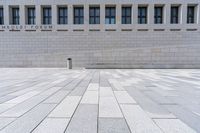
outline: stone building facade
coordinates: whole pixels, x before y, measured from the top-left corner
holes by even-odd
[[[200,68],[200,0],[0,0],[0,67],[66,67],[67,58],[72,58],[74,67],[97,68]]]

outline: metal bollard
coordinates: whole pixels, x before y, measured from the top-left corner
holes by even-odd
[[[73,59],[69,58],[67,60],[67,67],[68,69],[72,69],[72,60]]]

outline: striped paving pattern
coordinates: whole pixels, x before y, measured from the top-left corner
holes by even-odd
[[[200,133],[200,70],[160,70],[156,69],[140,70],[135,69],[131,70],[127,69],[105,70],[101,69],[97,70],[69,70],[56,68],[52,69],[34,68],[0,68],[0,133]]]

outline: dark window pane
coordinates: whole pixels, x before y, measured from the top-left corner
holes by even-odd
[[[20,18],[19,13],[19,8],[12,8],[12,24],[17,25],[19,25]]]
[[[35,24],[35,8],[28,8],[28,24]]]
[[[122,7],[122,24],[131,24],[131,17],[132,19],[131,12],[131,7]]]
[[[43,8],[43,24],[51,24],[52,23],[51,20],[51,8],[47,7],[45,8]]]
[[[84,24],[84,8],[82,7],[74,7],[74,24]]]
[[[116,8],[114,7],[106,7],[105,19],[105,23],[108,24],[113,24],[117,23],[115,22],[116,20],[115,21],[116,17]]]
[[[188,6],[187,13],[187,23],[190,23],[191,24],[195,22],[195,6]]]
[[[89,13],[90,19],[90,24],[100,24],[100,7],[90,7],[90,15]]]
[[[154,23],[157,24],[162,24],[163,14],[163,7],[155,7],[154,12]]]
[[[67,18],[68,20],[67,12],[68,14],[67,7],[61,7],[57,9],[59,10],[58,13],[59,11],[58,18],[58,24],[67,24]]]
[[[3,8],[0,8],[0,25],[3,25],[4,23],[4,17],[3,12]]]
[[[173,7],[171,7],[171,22],[172,24],[176,24],[180,22],[178,22],[179,16],[179,7],[177,6]]]
[[[115,8],[111,8],[111,16],[115,16],[116,12],[115,14]]]
[[[147,7],[138,7],[138,23],[141,24],[146,24],[147,22]]]

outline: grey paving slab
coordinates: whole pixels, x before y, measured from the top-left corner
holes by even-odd
[[[123,104],[136,104],[136,101],[125,91],[114,91],[114,93],[118,102],[118,103]]]
[[[99,117],[108,118],[106,117],[111,118],[122,118],[123,116],[120,109],[116,99],[113,97],[100,97],[99,102]]]
[[[17,118],[0,118],[0,130],[5,127]]]
[[[53,132],[57,133],[66,131],[69,132],[87,132],[124,133],[136,133],[140,132],[151,133],[157,133],[159,128],[163,133],[185,132],[189,133],[195,131],[200,132],[199,124],[200,120],[200,72],[198,69],[194,70],[190,69],[186,70],[172,69],[173,70],[165,69],[125,69],[127,70],[119,69],[115,70],[109,69],[88,70],[84,69],[80,70],[68,70],[60,68],[10,68],[0,69],[0,126],[3,132],[12,132],[28,133],[34,130],[34,132]]]
[[[99,95],[98,91],[86,91],[84,95],[83,96],[82,100],[81,101],[82,104],[98,104],[99,100]]]
[[[137,105],[121,105],[122,110],[126,120],[132,132],[133,133],[162,133],[162,132],[158,126],[154,123],[152,119],[150,119],[146,113]]]
[[[5,111],[16,105],[17,104],[0,104],[0,114]]]
[[[72,116],[80,101],[81,97],[79,96],[68,96],[52,111],[49,115],[49,117],[54,117],[67,118],[72,117]]]
[[[154,120],[159,127],[166,133],[197,133],[197,132],[178,119],[157,119],[155,120]]]
[[[6,96],[0,97],[0,104],[15,98],[17,96],[7,95]]]
[[[87,88],[88,87],[82,86],[77,86],[79,87],[75,87],[73,91],[70,91],[72,92],[68,95],[71,96],[82,96],[85,92]]]
[[[55,106],[55,104],[41,104],[39,105],[32,110],[16,120],[10,124],[6,127],[1,130],[0,133],[27,133],[32,131],[47,115]]]
[[[77,110],[74,115],[72,119],[67,128],[65,133],[97,133],[97,121],[98,109],[98,105],[94,105],[80,104],[77,109]]]
[[[87,90],[93,91],[91,90],[97,91],[99,88],[99,84],[97,83],[90,83],[88,86]]]
[[[15,103],[20,103],[36,95],[40,93],[39,91],[32,91],[30,92],[29,92],[23,95],[17,97],[13,99],[6,102],[4,102],[10,104]]]
[[[131,133],[127,125],[125,120],[123,119],[125,118],[99,118],[99,126],[98,133]]]
[[[65,130],[68,124],[70,119],[64,118],[47,118],[41,122],[39,126],[38,124],[38,128],[37,126],[32,133],[63,133]]]
[[[22,103],[18,104],[18,105],[13,107],[1,114],[0,113],[0,117],[18,117],[22,115],[33,108],[33,107],[37,105],[48,97],[50,94],[48,95],[38,95],[33,97]]]
[[[143,93],[154,101],[159,104],[177,104],[177,103],[165,97],[154,91],[147,91]]]
[[[60,103],[69,93],[70,92],[65,90],[61,90],[59,91],[52,96],[46,99],[43,103]]]
[[[171,112],[179,119],[195,130],[198,132],[200,132],[200,125],[199,127],[200,120],[200,116],[196,114],[193,113],[185,108],[184,108],[179,105],[167,105],[163,106],[165,107]]]
[[[127,90],[130,96],[132,96],[136,101],[148,115],[152,118],[174,118],[176,117],[172,114],[166,109],[159,105],[155,102],[153,101],[144,94],[136,89],[135,89],[132,87],[127,87]]]

